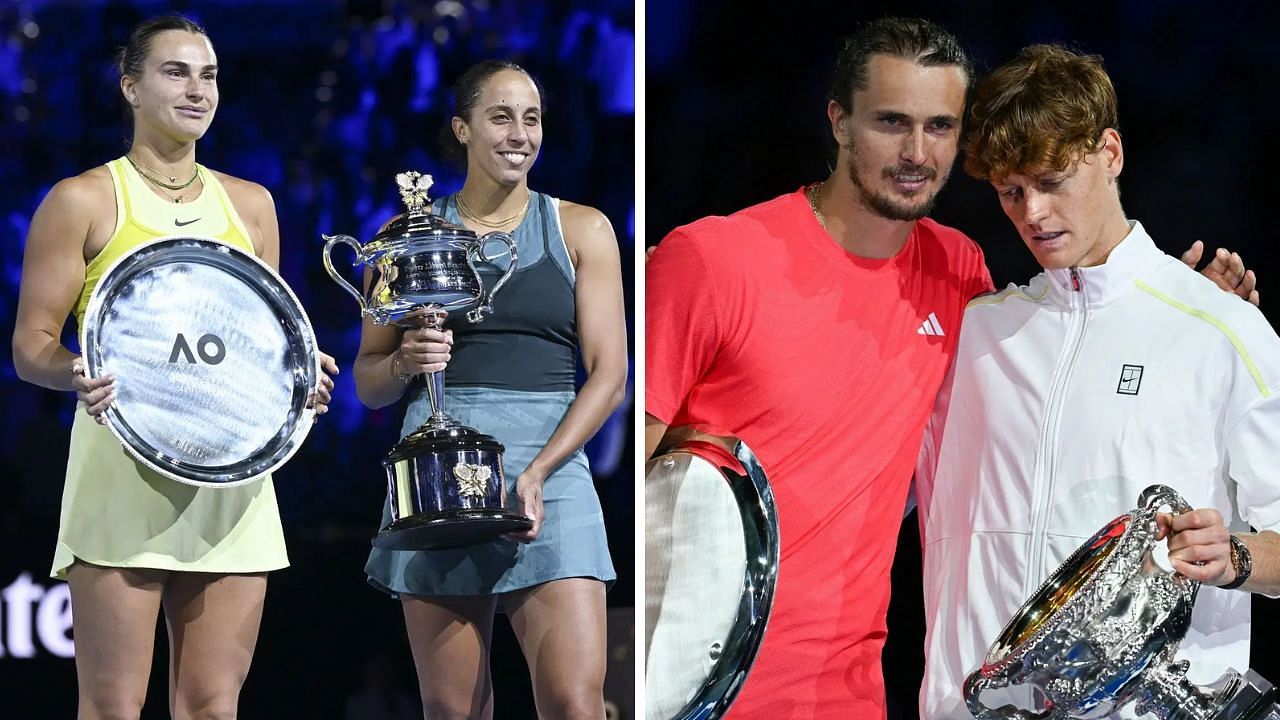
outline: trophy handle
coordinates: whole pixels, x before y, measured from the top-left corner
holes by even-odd
[[[963,687],[963,695],[970,713],[978,720],[1048,720],[1062,716],[1055,709],[1053,703],[1047,699],[1045,708],[1035,713],[1007,704],[997,708],[989,708],[982,704],[981,693],[988,689],[998,689],[1008,686],[1008,679],[1002,676],[985,677],[980,671],[975,671],[966,678]]]
[[[481,321],[484,315],[493,311],[492,302],[500,288],[505,284],[516,269],[518,257],[514,238],[508,233],[495,231],[482,236],[477,244],[467,254],[467,261],[473,272],[476,271],[472,257],[472,252],[476,253],[481,261],[487,262],[491,260],[484,254],[484,246],[491,240],[499,240],[508,246],[511,261],[507,270],[491,289],[482,292],[479,305],[467,313],[467,320],[473,323]]]
[[[1158,511],[1160,507],[1167,505],[1171,508],[1172,514],[1177,515],[1194,510],[1178,492],[1167,486],[1159,484],[1154,484],[1146,488],[1139,496],[1138,503],[1140,508],[1154,512]],[[1200,585],[1199,581],[1190,579],[1175,570],[1171,570],[1166,573],[1190,585],[1192,602],[1198,593]]]
[[[329,236],[321,235],[327,241],[323,251],[323,260],[324,266],[330,277],[355,298],[360,307],[362,314],[366,314],[367,308],[366,300],[351,284],[338,274],[333,265],[330,256],[332,248],[338,244],[344,244],[349,246],[355,251],[356,261],[353,266],[363,264],[363,248],[360,243],[350,236],[342,235]]]
[[[1138,505],[1143,508],[1154,511],[1165,505],[1170,505],[1174,515],[1192,511],[1193,509],[1178,492],[1165,485],[1156,484],[1147,487],[1139,496]]]

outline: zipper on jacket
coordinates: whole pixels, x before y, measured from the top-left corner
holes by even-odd
[[[1060,421],[1066,393],[1082,343],[1088,320],[1087,298],[1077,268],[1071,267],[1070,272],[1072,292],[1069,297],[1069,309],[1072,321],[1050,385],[1036,458],[1032,527],[1030,541],[1032,545],[1024,585],[1024,595],[1029,596],[1042,581],[1042,567],[1047,546],[1046,530],[1054,492],[1058,454],[1058,437]]]

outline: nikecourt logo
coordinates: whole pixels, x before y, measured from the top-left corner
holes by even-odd
[[[181,227],[192,224],[199,221],[202,218],[196,218],[196,219],[184,222],[179,220],[175,219],[175,226]]]
[[[1139,365],[1123,364],[1119,383],[1116,390],[1117,394],[1136,395],[1138,394],[1143,373],[1144,366]]]
[[[920,328],[917,329],[917,334],[936,336],[944,336],[945,334],[938,321],[935,314],[931,312],[927,318],[923,322]]]

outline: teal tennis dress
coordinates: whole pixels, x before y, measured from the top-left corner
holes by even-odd
[[[549,439],[574,400],[577,344],[574,275],[560,225],[557,199],[533,192],[526,216],[514,232],[518,258],[517,269],[495,298],[493,314],[474,325],[457,313],[446,324],[454,333],[454,350],[446,373],[445,410],[459,422],[497,438],[504,446],[503,462],[509,508],[518,509],[515,481]],[[546,478],[543,489],[544,519],[537,539],[524,545],[502,539],[468,548],[431,551],[398,551],[373,548],[366,566],[369,583],[393,595],[479,595],[505,593],[562,578],[585,577],[610,582],[617,578],[608,551],[601,508],[585,453],[579,448]],[[414,382],[401,436],[406,436],[426,420],[431,411],[424,385]],[[486,288],[511,264],[505,250],[491,265],[478,264]],[[453,223],[460,223],[454,195],[436,201],[432,211]],[[390,523],[390,504],[384,504],[380,528]],[[494,241],[486,249],[491,255],[502,245]]]

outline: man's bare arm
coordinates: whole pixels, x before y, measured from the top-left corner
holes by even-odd
[[[668,425],[646,412],[645,419],[645,456],[646,460],[652,457],[666,432]]]

